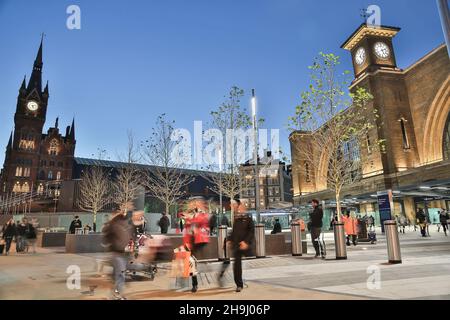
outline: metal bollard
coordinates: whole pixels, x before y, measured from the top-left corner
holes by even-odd
[[[261,258],[265,257],[265,225],[263,224],[257,224],[255,227],[256,250],[256,258]]]
[[[334,232],[335,248],[336,256],[336,260],[343,260],[347,259],[346,244],[344,227],[344,223],[342,222],[336,222],[333,224]]]
[[[227,226],[226,226],[223,225],[218,227],[217,243],[218,245],[218,257],[219,261],[222,261],[226,259],[227,257],[226,251],[225,248],[225,243],[227,235]]]
[[[292,255],[295,256],[302,256],[302,236],[301,227],[299,223],[294,223],[292,224],[291,225],[291,239]]]
[[[398,233],[397,224],[395,220],[384,220],[384,225],[386,237],[388,256],[389,263],[395,264],[402,263],[401,255],[399,238]]]

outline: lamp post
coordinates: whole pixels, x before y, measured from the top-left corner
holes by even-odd
[[[255,174],[255,208],[257,224],[261,223],[260,222],[260,214],[259,209],[260,201],[259,178],[258,155],[258,136],[257,117],[255,89],[252,89],[252,97],[251,102],[252,114],[252,118],[254,134],[254,155],[255,170],[254,168]]]
[[[221,220],[219,221],[222,221],[223,217],[223,207],[222,188],[222,179],[223,161],[222,150],[221,147],[218,151],[219,169],[219,196],[220,212],[219,216]]]

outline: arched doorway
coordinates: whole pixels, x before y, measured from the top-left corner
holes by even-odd
[[[446,123],[443,138],[443,156],[444,160],[449,160],[450,158],[450,114],[449,112]]]

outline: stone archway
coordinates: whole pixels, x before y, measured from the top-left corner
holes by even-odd
[[[450,76],[449,76],[438,91],[428,113],[424,128],[424,134],[422,143],[420,159],[423,164],[431,163],[443,160],[443,144],[444,132],[450,110]]]

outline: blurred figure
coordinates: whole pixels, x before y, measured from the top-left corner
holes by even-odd
[[[28,219],[24,218],[22,219],[23,223],[25,226],[24,238],[25,242],[25,249],[27,254],[31,245],[32,249],[32,253],[35,254],[36,252],[36,240],[37,236],[35,226],[34,228],[33,224],[28,222]]]
[[[229,221],[226,215],[224,214],[222,214],[221,225],[224,226],[230,227]]]
[[[167,234],[170,225],[170,221],[167,215],[168,214],[163,213],[162,216],[158,222],[158,226],[160,227],[161,233],[162,234]]]
[[[126,213],[120,212],[109,221],[105,226],[103,230],[103,241],[112,253],[112,260],[114,280],[113,298],[119,300],[123,300],[127,299],[123,295],[123,291],[125,283],[125,276],[129,255],[125,250],[129,242],[133,240],[133,231],[128,219]]]
[[[426,237],[426,230],[427,222],[427,218],[423,210],[424,209],[418,209],[416,216],[417,222],[419,225],[422,237]]]
[[[90,224],[86,224],[84,228],[84,232],[85,234],[89,234],[90,233],[92,229],[89,225]]]
[[[79,220],[79,216],[75,216],[74,220],[71,223],[69,229],[69,233],[71,234],[75,234],[75,230],[78,228],[82,228],[82,223],[80,219]]]
[[[146,231],[146,223],[145,218],[144,211],[140,210],[141,211],[136,211],[132,213],[131,220],[133,227],[133,233],[135,237],[144,234]]]
[[[215,231],[217,227],[217,215],[213,212],[210,216],[209,221],[210,235],[216,234],[215,233]]]
[[[443,208],[442,210],[439,214],[439,219],[443,229],[445,236],[447,236],[448,224],[449,214]]]
[[[316,253],[315,258],[319,258],[321,255],[322,259],[326,259],[325,246],[320,239],[322,224],[323,212],[319,205],[319,201],[313,198],[312,203],[313,210],[310,215],[310,223],[309,221],[311,236],[311,240],[314,247]]]
[[[398,219],[399,232],[405,234],[405,229],[407,224],[407,220],[405,216],[404,215],[400,215],[399,214]]]
[[[5,242],[5,255],[9,254],[10,247],[13,240],[17,235],[17,231],[16,226],[14,222],[14,219],[11,218],[6,224],[3,229],[3,233],[2,238]]]
[[[375,220],[373,216],[371,215],[369,216],[368,217],[367,221],[370,228],[375,228]]]
[[[17,223],[16,228],[17,233],[16,238],[16,253],[24,253],[25,251],[26,241],[25,237],[26,229],[26,218],[23,218],[22,221]]]
[[[274,222],[273,231],[272,229],[271,234],[275,234],[280,233],[282,232],[282,228],[278,218],[276,219],[275,220],[275,224]]]
[[[356,218],[350,214],[350,211],[347,211],[345,215],[344,215],[342,219],[344,223],[344,227],[347,238],[346,237],[347,243],[346,241],[347,246],[350,246],[350,237],[352,240],[352,242],[355,247],[357,244],[357,227],[358,223]]]
[[[235,259],[233,267],[233,273],[236,286],[236,292],[240,292],[243,288],[242,269],[242,257],[245,255],[249,255],[251,246],[254,241],[254,224],[253,220],[246,212],[246,208],[241,204],[240,200],[235,200],[233,204],[234,207],[235,217],[231,234],[227,240],[227,246],[230,247]],[[219,275],[219,282],[221,283],[226,270],[230,264],[230,260],[225,260],[222,266],[222,269]]]

